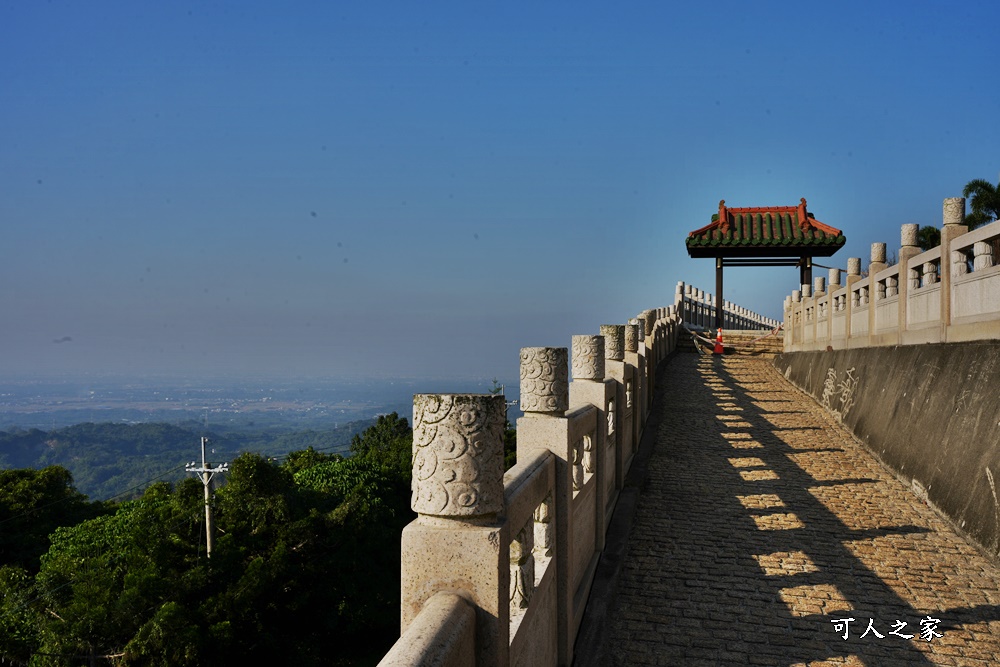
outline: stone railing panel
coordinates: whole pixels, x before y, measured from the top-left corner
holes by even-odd
[[[504,475],[506,522],[511,527],[510,560],[511,579],[510,588],[510,618],[511,664],[524,664],[527,656],[549,656],[549,660],[539,664],[554,664],[556,658],[557,636],[557,609],[555,563],[556,544],[554,523],[555,457],[551,452],[538,452],[532,459],[517,464]]]

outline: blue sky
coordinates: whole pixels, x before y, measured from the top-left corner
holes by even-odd
[[[793,205],[804,196],[817,219],[844,230],[849,243],[832,261],[842,267],[876,240],[898,247],[899,224],[941,224],[941,203],[973,178],[1000,179],[1000,92],[996,85],[998,3],[882,2],[801,3],[373,2],[54,2],[0,3],[0,235],[5,253],[0,268],[0,374],[92,373],[209,375],[517,377],[517,351],[521,346],[556,345],[671,301],[677,280],[714,289],[713,262],[686,257],[685,233],[707,223],[723,197],[730,206]],[[733,269],[727,273],[726,297],[775,318],[798,277],[794,269]]]

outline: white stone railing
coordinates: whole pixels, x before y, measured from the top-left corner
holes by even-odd
[[[694,328],[703,329],[715,329],[720,327],[727,330],[773,329],[780,325],[779,321],[766,317],[725,300],[723,310],[723,321],[721,325],[715,322],[716,296],[679,281],[675,294],[675,306],[683,321]]]
[[[414,397],[413,508],[419,515],[402,533],[401,638],[379,664],[385,667],[435,664],[452,666],[571,665],[574,646],[610,521],[651,409],[656,368],[675,348],[683,317],[702,317],[708,312],[707,303],[689,299],[681,282],[673,306],[644,311],[625,325],[601,325],[599,334],[572,337],[572,366],[567,348],[522,348],[520,370],[520,406],[525,415],[517,422],[518,464],[503,473],[503,397],[483,395],[418,395]],[[766,327],[765,319],[733,305],[731,323],[752,322]]]
[[[861,258],[849,258],[845,284],[841,284],[840,269],[830,269],[829,287],[823,278],[816,278],[813,285],[803,285],[786,298],[784,306],[785,351],[817,350],[989,339],[1000,337],[1000,269],[996,265],[994,249],[1000,246],[1000,221],[969,232],[963,224],[965,200],[961,198],[944,199],[944,220],[940,246],[922,252],[917,245],[917,224],[902,225],[898,265],[886,266],[886,244],[874,243],[867,277],[860,276]]]

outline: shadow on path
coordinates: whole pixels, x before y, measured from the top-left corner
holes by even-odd
[[[816,403],[784,381],[767,360],[678,354],[657,374],[661,381],[654,408],[656,439],[630,531],[604,645],[591,656],[577,655],[577,664],[743,665],[747,664],[990,665],[1000,660],[1000,571],[948,527],[878,463]]]

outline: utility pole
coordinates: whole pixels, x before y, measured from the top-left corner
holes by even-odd
[[[196,462],[191,462],[187,466],[185,471],[200,474],[204,487],[206,532],[206,554],[210,559],[214,541],[211,507],[211,482],[215,474],[228,472],[228,462],[212,469],[206,461],[206,446],[208,442],[208,437],[201,437],[201,467],[196,467]]]

